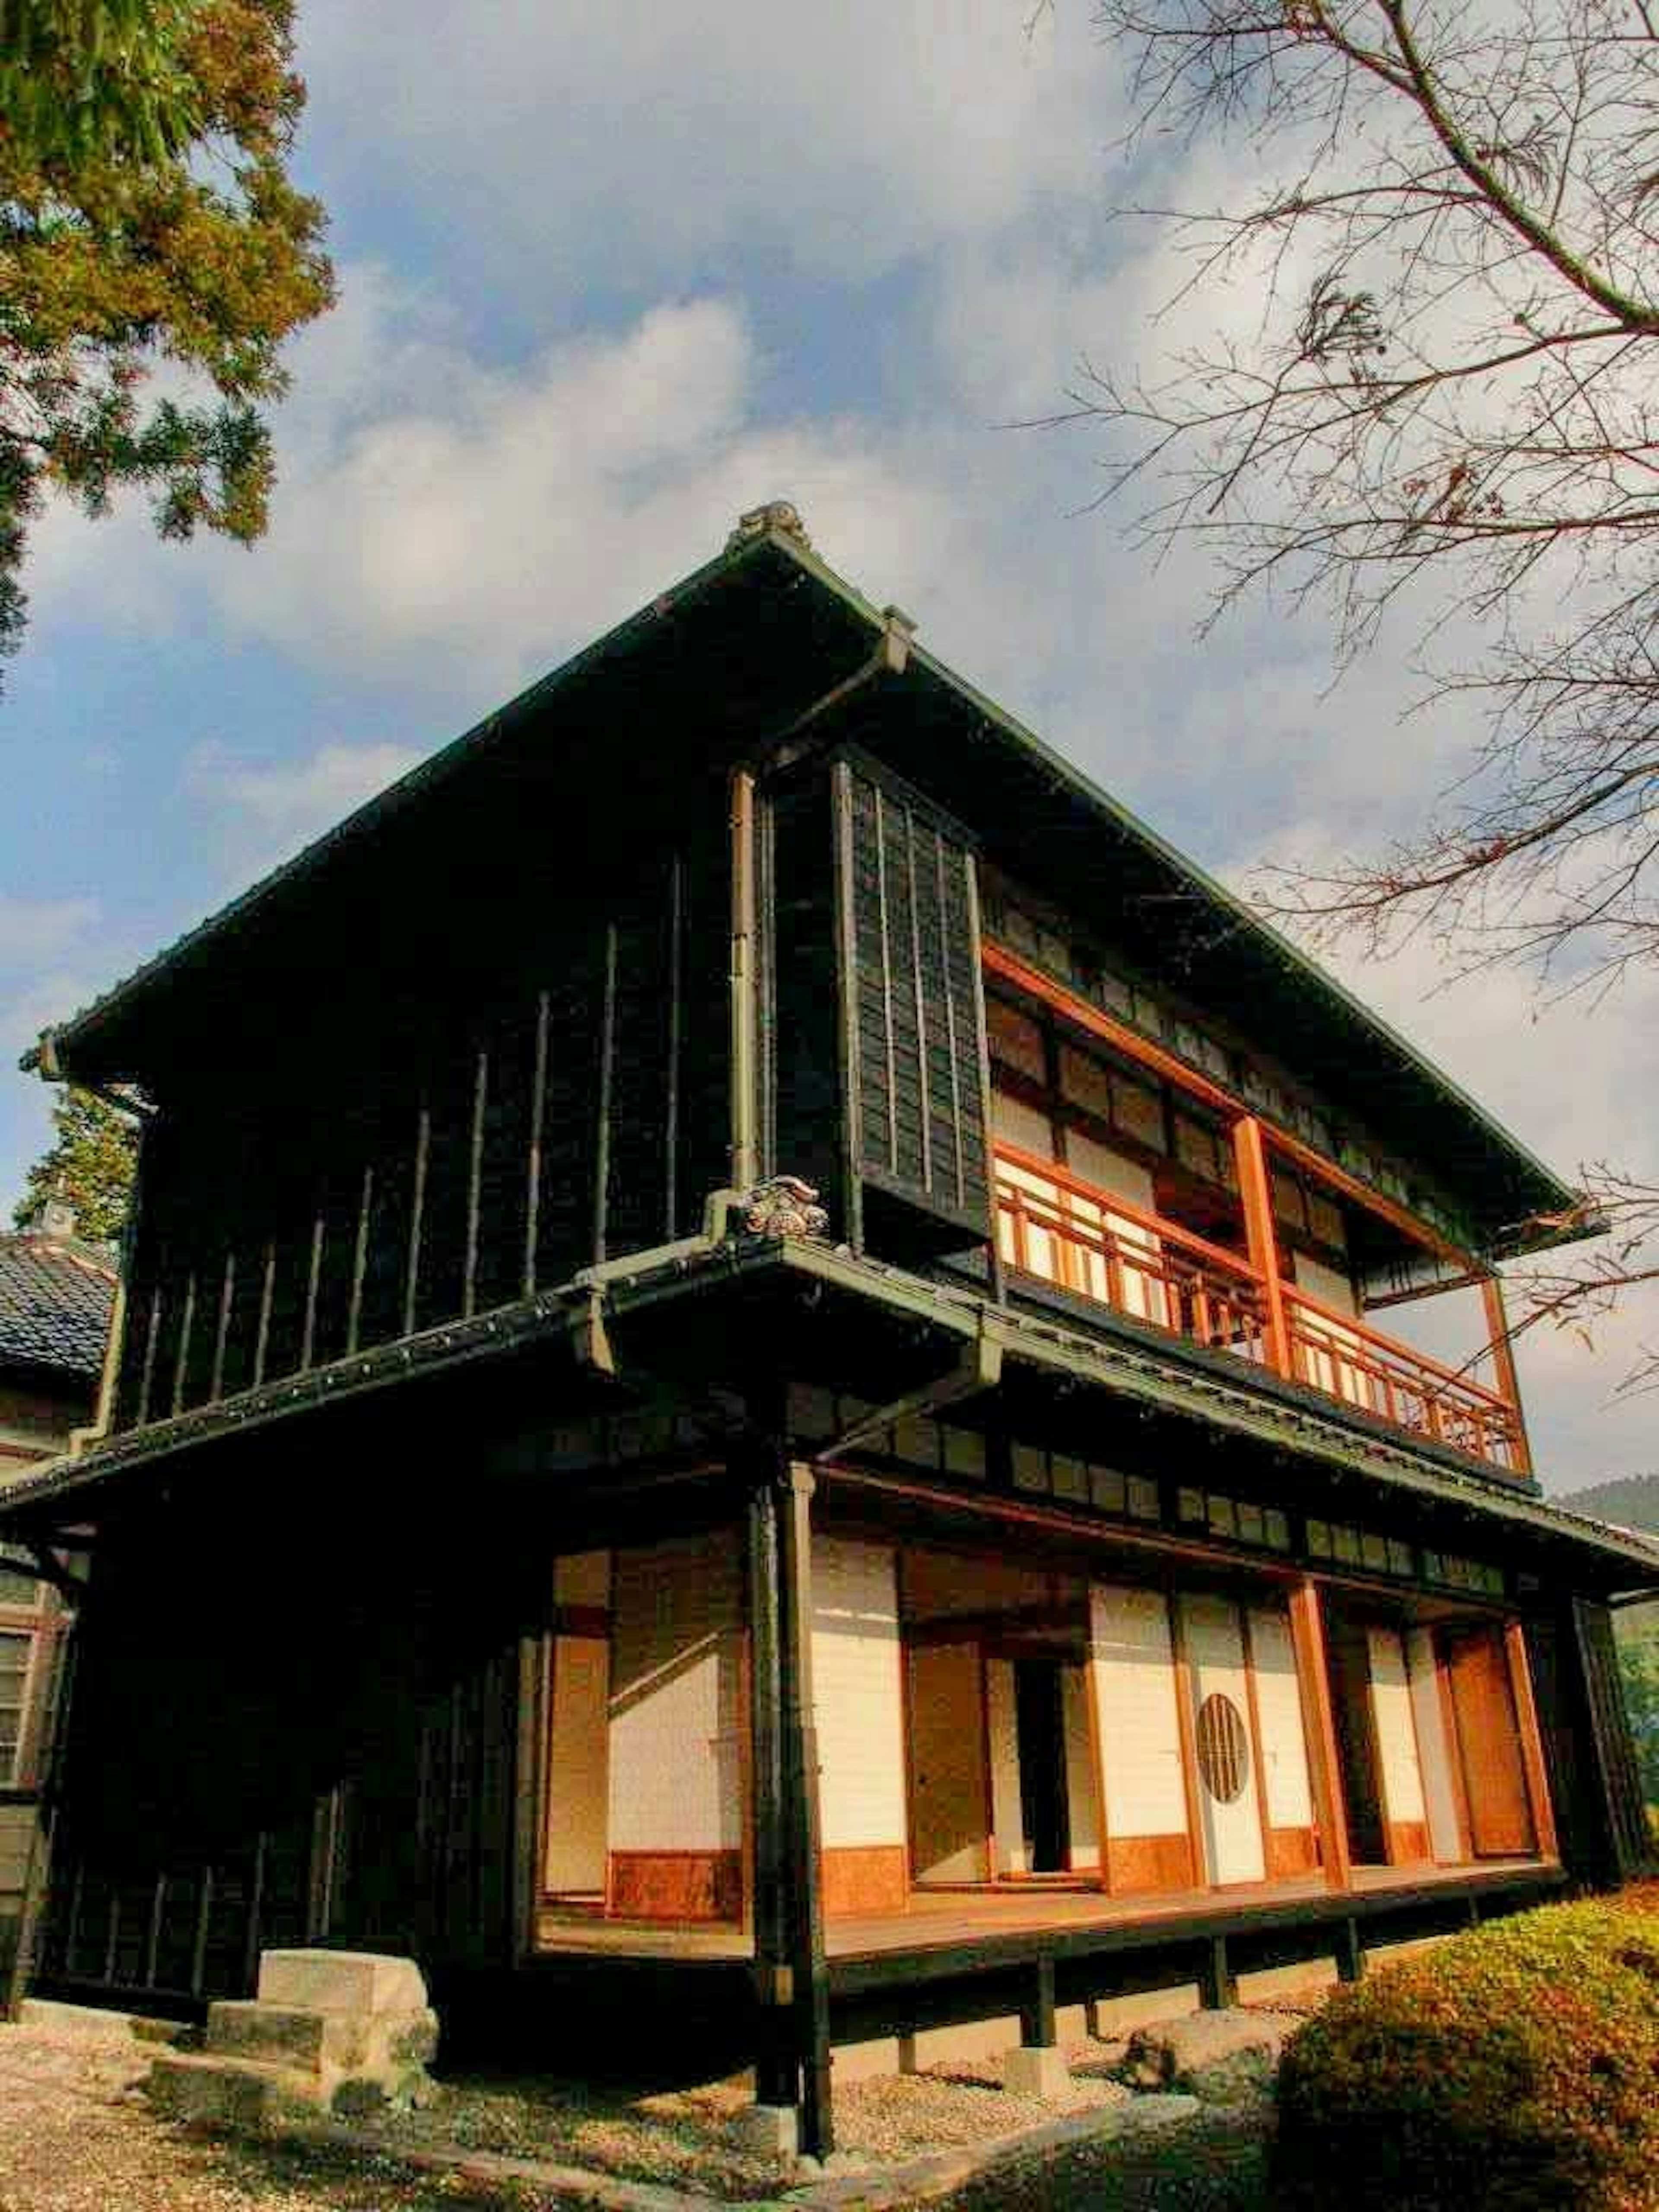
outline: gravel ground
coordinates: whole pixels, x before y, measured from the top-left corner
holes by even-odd
[[[506,2077],[448,2083],[440,2100],[420,2112],[378,2122],[374,2129],[387,2143],[450,2142],[512,2155],[592,2166],[615,2174],[736,2197],[763,2196],[781,2179],[775,2166],[744,2154],[732,2124],[750,2099],[747,2088],[733,2080],[684,2090],[640,2094],[616,2087]],[[1072,2051],[1074,2081],[1066,2100],[1049,2103],[1006,2094],[995,2061],[870,2080],[838,2091],[836,2100],[836,2141],[842,2162],[877,2165],[1005,2136],[1068,2114],[1113,2105],[1133,2094],[1105,2076],[1123,2046],[1096,2044]]]
[[[348,2157],[325,2149],[232,2141],[185,2131],[153,2118],[135,2085],[149,2066],[149,2056],[98,2048],[80,2039],[49,2039],[0,2024],[0,2212],[550,2212],[556,2200],[534,2191],[509,2186],[485,2191],[457,2177],[415,2176],[393,2162]]]
[[[0,2026],[0,2212],[538,2212],[559,2201],[528,2185],[413,2172],[397,2160],[398,2148],[450,2143],[751,2200],[774,2197],[785,2176],[742,2151],[732,2126],[749,2094],[736,2081],[670,2092],[562,2085],[538,2078],[451,2081],[431,2107],[378,2124],[386,2156],[356,2155],[330,2147],[238,2140],[179,2127],[154,2117],[139,2087],[152,2052]],[[1073,2085],[1064,2102],[1045,2103],[1006,2093],[995,2061],[853,2084],[836,2097],[837,2134],[844,2163],[873,2166],[1006,2136],[1062,2116],[1121,2104],[1133,2094],[1108,2076],[1123,2046],[1097,2044],[1073,2049]],[[1052,2166],[1018,2169],[962,2196],[963,2212],[988,2212],[990,2206],[1085,2203],[1094,2167],[1073,2152]],[[1256,2201],[1245,2196],[1100,2196],[1101,2204],[1243,2209]],[[1100,2156],[1098,2172],[1141,2168],[1169,2154],[1139,2145]]]

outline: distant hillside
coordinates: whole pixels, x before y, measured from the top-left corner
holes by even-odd
[[[1659,1474],[1649,1474],[1607,1480],[1560,1497],[1556,1502],[1572,1510],[1634,1528],[1659,1532]]]

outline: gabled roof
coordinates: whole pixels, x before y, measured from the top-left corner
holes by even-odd
[[[118,1277],[117,1266],[106,1253],[82,1241],[24,1231],[0,1236],[0,1382],[9,1369],[57,1375],[83,1382],[95,1382],[101,1369]]]
[[[309,927],[321,942],[345,929],[363,957],[360,918],[368,908],[426,902],[433,870],[466,843],[483,854],[537,817],[568,823],[579,805],[649,805],[656,781],[668,806],[686,777],[754,760],[870,659],[888,617],[825,565],[792,530],[771,526],[734,537],[725,551],[407,775],[260,883],[47,1036],[25,1062],[94,1083],[149,1080],[153,1063],[195,1064],[225,1008],[284,965],[279,951]],[[902,669],[863,689],[844,730],[960,820],[1012,875],[1026,872],[1152,975],[1217,1012],[1232,1006],[1265,1049],[1412,1157],[1455,1199],[1472,1241],[1510,1250],[1546,1240],[1524,1224],[1575,1209],[1578,1194],[1387,1024],[1237,898],[940,660],[912,643]],[[374,876],[376,896],[344,899]],[[814,727],[836,732],[835,709]]]

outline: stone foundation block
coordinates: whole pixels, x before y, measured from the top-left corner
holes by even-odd
[[[1046,2100],[1063,2098],[1071,2087],[1072,2075],[1063,2051],[1056,2045],[1042,2046],[1021,2045],[1006,2052],[1004,2063],[1004,2087],[1012,2095]]]
[[[428,1999],[422,1972],[412,1960],[381,1954],[316,1949],[269,1950],[261,1954],[258,1993],[259,2002],[307,2010],[380,2014],[424,2010]]]
[[[757,2104],[748,2106],[734,2117],[732,2129],[744,2151],[755,2157],[793,2160],[799,2155],[799,2129],[798,2108],[792,2106],[775,2106]]]

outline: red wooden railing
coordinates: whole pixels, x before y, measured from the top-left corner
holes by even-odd
[[[1269,1285],[1264,1274],[1243,1258],[1076,1176],[1053,1162],[1000,1140],[994,1149],[1000,1246],[1006,1264],[1197,1343],[1272,1366]],[[1500,1394],[1327,1306],[1282,1280],[1273,1287],[1283,1306],[1289,1377],[1416,1432],[1514,1472],[1525,1472],[1525,1449],[1518,1413]]]
[[[1284,1288],[1294,1377],[1404,1427],[1516,1472],[1525,1471],[1520,1421],[1515,1408],[1499,1393],[1418,1351],[1392,1340],[1352,1316],[1340,1314],[1287,1284]]]
[[[1003,1142],[995,1147],[1001,1249],[1007,1264],[1207,1346],[1224,1348],[1258,1362],[1264,1360],[1265,1300],[1260,1277],[1240,1256],[1084,1181],[1054,1163]]]

